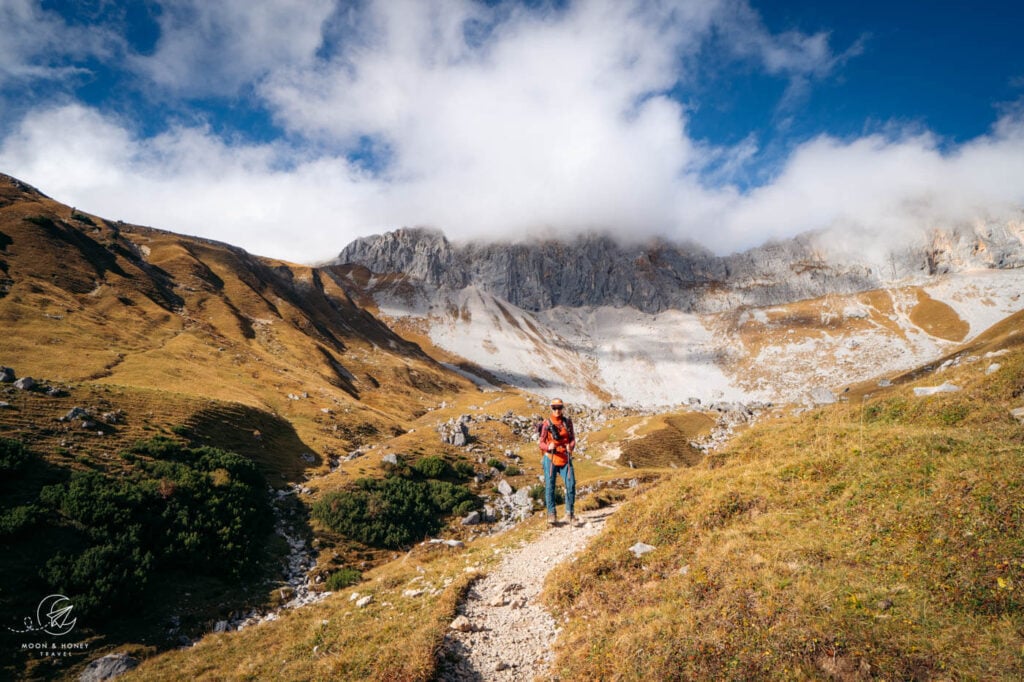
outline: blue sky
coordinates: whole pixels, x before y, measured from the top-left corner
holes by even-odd
[[[70,205],[105,216],[228,241],[263,255],[306,261],[328,258],[355,237],[413,224],[438,227],[454,238],[507,238],[601,230],[632,237],[694,240],[722,254],[810,230],[826,230],[842,248],[857,250],[884,237],[910,239],[936,227],[1020,219],[1024,196],[1024,55],[1018,44],[1024,6],[1001,2],[846,2],[726,0],[476,2],[471,0],[262,0],[78,1],[0,0],[0,168]]]

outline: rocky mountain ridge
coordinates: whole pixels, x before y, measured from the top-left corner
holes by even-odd
[[[1024,306],[1020,293],[1024,276],[1024,223],[970,225],[885,249],[819,232],[723,258],[696,247],[666,244],[624,245],[607,236],[588,235],[571,242],[495,243],[452,243],[440,232],[421,229],[403,230],[355,241],[328,268],[364,304],[374,306],[390,324],[401,326],[504,383],[577,402],[670,405],[697,399],[707,401],[817,402],[819,396],[941,356]]]
[[[567,241],[548,240],[516,243],[507,241],[452,243],[442,232],[424,228],[405,228],[356,240],[345,247],[331,265],[361,265],[374,273],[399,273],[430,286],[457,291],[474,285],[525,310],[536,312],[562,306],[628,306],[649,314],[671,309],[694,313],[716,313],[744,306],[761,307],[834,294],[847,294],[877,289],[899,280],[920,279],[972,269],[1024,267],[1024,223],[980,224],[922,236],[918,241],[871,255],[838,251],[828,233],[811,233],[727,256],[717,256],[696,245],[673,244],[663,240],[627,245],[608,235],[583,235]]]

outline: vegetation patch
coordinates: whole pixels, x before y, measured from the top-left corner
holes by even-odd
[[[35,526],[35,536],[54,539],[35,576],[17,576],[40,589],[65,593],[94,624],[113,614],[131,612],[141,594],[161,571],[182,571],[233,579],[251,575],[262,565],[262,544],[273,523],[263,477],[250,461],[236,454],[211,448],[190,449],[168,439],[154,439],[131,448],[133,466],[116,477],[93,469],[59,473],[66,480],[42,486],[33,502],[6,508],[0,518],[6,551],[30,551],[23,547],[27,542],[40,549],[23,531]],[[25,461],[25,448],[8,440],[1,442],[5,465]]]
[[[410,545],[438,532],[443,527],[445,515],[464,514],[481,506],[480,500],[465,486],[435,479],[415,480],[398,476],[391,476],[383,479],[361,478],[350,489],[328,493],[313,505],[312,516],[330,529],[372,547],[395,549]]]

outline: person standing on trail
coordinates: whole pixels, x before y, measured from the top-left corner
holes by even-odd
[[[565,489],[565,506],[570,526],[574,523],[575,478],[572,460],[572,455],[576,445],[576,440],[572,420],[564,414],[564,405],[561,399],[555,398],[550,402],[551,416],[542,422],[540,430],[539,447],[543,455],[543,465],[548,523],[553,525],[556,520],[555,489],[556,477],[561,474]]]

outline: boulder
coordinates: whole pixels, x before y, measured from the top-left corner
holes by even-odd
[[[935,395],[936,394],[957,392],[961,390],[959,387],[948,382],[946,382],[941,385],[934,387],[918,387],[914,388],[914,395],[919,397]]]
[[[450,625],[450,629],[460,632],[468,633],[473,631],[473,626],[469,619],[465,615],[460,615],[454,619]]]
[[[37,386],[37,382],[31,377],[24,377],[13,382],[15,387],[21,390],[31,390]]]
[[[0,367],[0,383],[11,383],[15,381],[16,377],[15,373],[13,369],[8,367]]]
[[[480,524],[482,519],[479,511],[472,511],[465,517],[461,520],[461,525],[476,525]]]
[[[498,484],[497,488],[499,493],[504,497],[508,497],[512,495],[514,491],[511,486],[507,481],[503,479]]]
[[[457,420],[450,420],[438,427],[438,431],[441,437],[442,442],[459,447],[463,447],[469,444],[470,436],[465,416]]]
[[[79,682],[100,682],[114,678],[138,666],[138,660],[123,653],[116,653],[104,656],[91,662],[79,676]]]
[[[75,406],[67,413],[59,419],[59,421],[68,422],[78,419],[85,419],[90,416],[88,410],[79,406]]]

